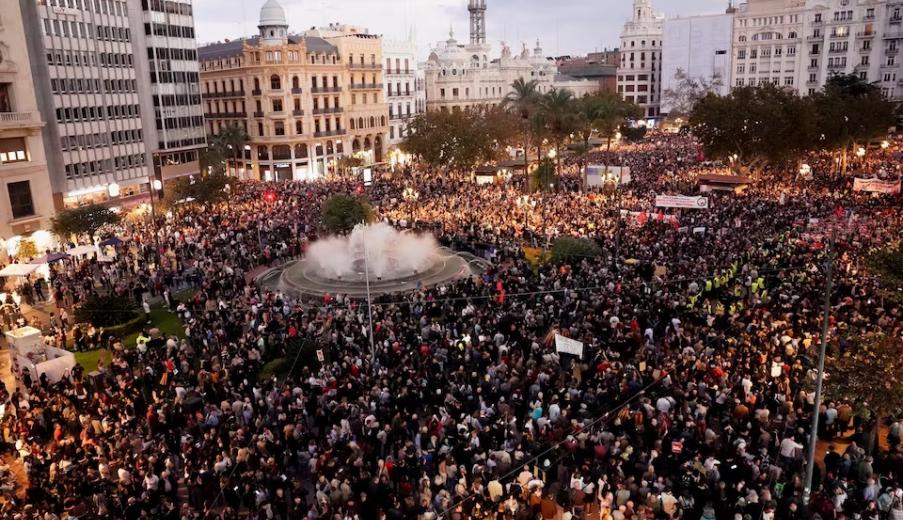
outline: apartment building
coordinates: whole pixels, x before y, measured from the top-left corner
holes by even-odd
[[[617,74],[617,91],[627,101],[634,103],[642,109],[645,119],[651,122],[660,116],[663,27],[663,16],[654,13],[651,0],[633,0],[632,19],[626,22],[620,38],[620,63]]]
[[[331,173],[340,157],[355,155],[368,163],[383,162],[388,130],[388,112],[383,91],[383,63],[381,38],[355,27],[335,24],[296,35],[290,34],[283,7],[275,0],[270,0],[261,7],[258,36],[202,46],[198,51],[202,97],[208,133],[215,135],[236,124],[248,133],[251,141],[238,152],[229,171],[240,177],[265,180],[278,179],[314,179]]]
[[[26,235],[49,227],[49,219],[55,214],[41,130],[45,124],[39,111],[33,87],[29,56],[22,13],[18,2],[10,2],[2,12],[2,22],[3,29],[0,33],[0,242],[11,241],[14,237]]]
[[[411,37],[407,40],[399,41],[383,40],[383,58],[385,62],[384,74],[385,80],[384,94],[388,104],[389,120],[389,133],[387,142],[390,149],[395,149],[404,137],[407,121],[426,110],[424,77],[418,66],[416,51],[416,45]]]

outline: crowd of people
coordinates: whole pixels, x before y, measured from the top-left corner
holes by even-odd
[[[6,394],[1,434],[9,455],[23,462],[28,480],[26,497],[10,497],[0,509],[3,518],[316,519],[637,519],[903,519],[903,447],[899,414],[878,425],[867,403],[854,396],[831,396],[820,411],[827,453],[815,471],[812,499],[803,503],[804,465],[814,404],[813,366],[821,331],[828,235],[834,235],[835,276],[829,327],[829,354],[879,332],[903,342],[903,311],[863,264],[867,253],[900,240],[903,218],[899,196],[872,197],[851,191],[849,179],[804,183],[770,172],[743,194],[712,195],[709,210],[659,210],[653,202],[656,193],[691,194],[699,174],[712,171],[690,137],[654,135],[643,143],[596,155],[593,160],[632,167],[632,182],[616,189],[582,189],[577,164],[564,161],[563,181],[556,191],[534,194],[526,205],[516,178],[507,184],[478,186],[423,172],[380,180],[365,188],[352,180],[243,184],[222,204],[178,207],[154,227],[140,220],[114,231],[124,239],[114,262],[68,261],[52,273],[51,294],[64,311],[92,293],[117,292],[141,302],[160,296],[179,317],[184,333],[150,338],[137,349],[99,330],[83,341],[113,352],[91,377],[78,368],[60,382],[22,381]],[[489,258],[488,271],[441,285],[360,302],[334,293],[311,301],[256,283],[253,274],[303,254],[307,244],[321,236],[321,207],[330,194],[361,193],[371,201],[377,218],[431,232],[445,245]],[[525,254],[523,245],[548,243],[566,235],[592,238],[600,255],[544,263]],[[555,352],[556,334],[584,343],[582,357]],[[65,343],[71,323],[60,314],[52,325],[54,342]],[[416,203],[401,196],[411,184],[420,194]],[[197,289],[181,301],[173,295],[188,287]]]

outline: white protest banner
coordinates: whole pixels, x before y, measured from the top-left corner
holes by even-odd
[[[560,335],[556,333],[555,338],[556,352],[561,353],[572,354],[582,358],[583,352],[583,343]]]
[[[899,178],[895,181],[884,181],[877,179],[870,179],[854,178],[853,190],[857,191],[888,194],[896,194],[901,192],[901,181]]]
[[[700,196],[693,197],[691,196],[683,196],[657,195],[655,199],[655,206],[658,207],[681,208],[692,209],[709,209],[709,198]]]

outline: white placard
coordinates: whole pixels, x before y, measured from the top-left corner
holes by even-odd
[[[565,353],[575,355],[582,358],[583,352],[583,348],[584,346],[582,342],[575,340],[556,334],[555,336],[556,352],[561,353]]]
[[[709,198],[700,196],[683,196],[657,195],[655,201],[655,206],[658,207],[682,208],[691,209],[709,209]]]

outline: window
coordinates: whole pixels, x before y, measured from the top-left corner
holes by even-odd
[[[276,121],[274,124],[274,132],[276,136],[283,136],[285,135],[285,131],[284,124],[282,121]]]
[[[11,211],[13,219],[18,219],[32,216],[35,214],[33,201],[29,181],[20,181],[7,184],[7,188],[9,197]]]
[[[283,110],[283,100],[281,99],[273,99],[272,101],[273,111],[276,112],[282,112]]]
[[[25,137],[12,138],[0,139],[0,164],[19,162],[23,162],[28,160],[26,150]]]
[[[278,75],[272,75],[270,79],[271,85],[271,89],[273,90],[277,90],[281,89],[281,83],[280,79]]]

